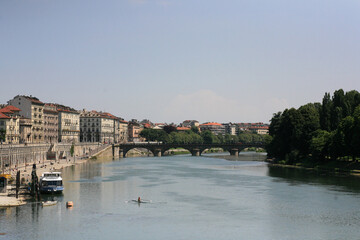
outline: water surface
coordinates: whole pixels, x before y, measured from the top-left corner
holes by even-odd
[[[51,207],[42,207],[36,203],[0,211],[0,233],[7,233],[1,239],[155,239],[160,240],[167,239],[260,239],[359,239],[360,227],[360,185],[358,179],[320,176],[315,174],[292,169],[270,168],[265,162],[251,161],[231,161],[207,156],[196,157],[186,156],[127,158],[121,160],[92,162],[68,168],[64,172],[65,191],[63,196],[54,197],[59,201],[58,205]],[[246,160],[259,160],[261,156],[256,154],[252,157],[245,153]],[[150,202],[142,204],[130,201],[139,197]],[[74,202],[74,209],[65,208],[65,202],[70,200]]]

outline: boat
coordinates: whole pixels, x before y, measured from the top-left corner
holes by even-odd
[[[44,201],[46,202],[42,202],[42,206],[52,206],[57,204],[57,201]]]
[[[61,172],[44,172],[40,178],[40,192],[43,193],[62,193],[64,189],[61,174]]]

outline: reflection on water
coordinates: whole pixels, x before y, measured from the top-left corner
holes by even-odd
[[[206,155],[202,157],[183,156],[134,158],[94,161],[64,169],[63,174],[65,191],[63,195],[55,196],[46,196],[45,200],[58,200],[58,205],[43,208],[39,203],[33,203],[20,207],[8,209],[0,209],[0,233],[7,233],[1,239],[103,239],[217,239],[350,239],[357,239],[360,225],[360,188],[357,179],[319,176],[315,174],[294,169],[272,168],[262,161],[264,154],[242,153],[239,158],[227,160],[218,155]],[[74,201],[74,209],[67,209],[65,205],[66,201]],[[135,201],[139,196],[148,202],[139,204]]]
[[[268,175],[275,178],[279,178],[278,181],[285,181],[293,185],[300,184],[306,184],[323,185],[332,189],[336,189],[339,191],[347,191],[351,192],[360,193],[360,178],[351,176],[328,176],[315,172],[303,169],[291,168],[282,167],[278,167],[272,166],[274,167],[269,167]]]

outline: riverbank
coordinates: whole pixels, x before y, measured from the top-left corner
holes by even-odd
[[[269,166],[287,168],[304,169],[304,170],[316,172],[321,174],[341,176],[353,176],[360,177],[360,163],[356,161],[325,161],[327,162],[309,161],[298,162],[291,164],[289,164],[284,161],[280,161],[266,160],[271,165]]]
[[[111,145],[109,147],[102,150],[92,156],[88,158],[84,158],[78,159],[80,158],[73,157],[69,159],[49,160],[40,161],[36,163],[36,172],[38,177],[40,178],[44,172],[48,172],[53,171],[61,172],[64,168],[85,163],[86,162],[93,159],[97,159],[98,156],[111,149]],[[20,177],[21,185],[26,185],[31,182],[32,164],[21,164],[15,168],[11,169],[7,173],[11,174],[11,179],[9,179],[8,188],[8,192],[14,187],[14,183],[16,178],[17,171],[20,171]],[[10,197],[8,193],[1,193],[0,196],[0,208],[9,207],[20,206],[26,204],[27,197],[20,195],[18,199],[17,199],[11,195]]]
[[[230,161],[262,161],[262,162],[266,161],[267,156],[266,153],[261,153],[253,151],[249,151],[247,152],[242,152],[238,155],[240,156],[226,155],[221,155],[223,154],[215,155],[202,155],[204,156],[208,156],[210,157],[224,159]]]

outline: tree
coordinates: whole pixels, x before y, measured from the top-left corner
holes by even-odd
[[[0,141],[1,143],[5,141],[6,131],[5,129],[0,129]]]
[[[215,143],[214,142],[214,136],[211,131],[207,130],[201,133],[201,137],[203,138],[203,142],[207,144]]]
[[[329,145],[331,134],[328,132],[324,130],[320,130],[320,129],[315,132],[310,144],[310,150],[313,157],[320,160],[325,160],[327,155],[329,154]]]
[[[313,134],[316,130],[320,129],[320,118],[319,113],[315,105],[316,104],[307,104],[303,106],[301,106],[298,110],[299,114],[300,112],[302,123],[298,126],[300,127],[301,135],[299,139],[299,144],[298,148],[300,153],[304,156],[307,156],[310,152],[310,148],[311,140],[313,136]]]
[[[169,137],[167,133],[163,130],[159,129],[144,129],[140,132],[140,136],[144,138],[148,141],[156,141],[167,142],[169,141]]]
[[[73,142],[70,149],[70,153],[72,157],[74,154],[74,143]]]
[[[194,126],[192,126],[191,129],[191,131],[197,134],[200,134],[199,129],[198,127]]]
[[[358,105],[355,109],[353,115],[354,120],[353,133],[353,137],[351,143],[351,145],[354,150],[354,152],[355,156],[352,157],[360,157],[360,119],[360,105]]]
[[[355,156],[355,148],[357,148],[357,147],[352,145],[353,138],[354,132],[354,118],[351,116],[346,116],[341,122],[338,128],[338,131],[341,131],[343,138],[344,147],[343,151],[344,156]]]
[[[328,131],[332,130],[331,129],[331,118],[332,102],[330,97],[330,93],[325,93],[325,96],[323,97],[320,116],[320,121],[321,129]]]
[[[165,125],[163,129],[167,134],[171,134],[169,133],[174,132],[178,129],[173,125],[167,125],[166,126]]]

